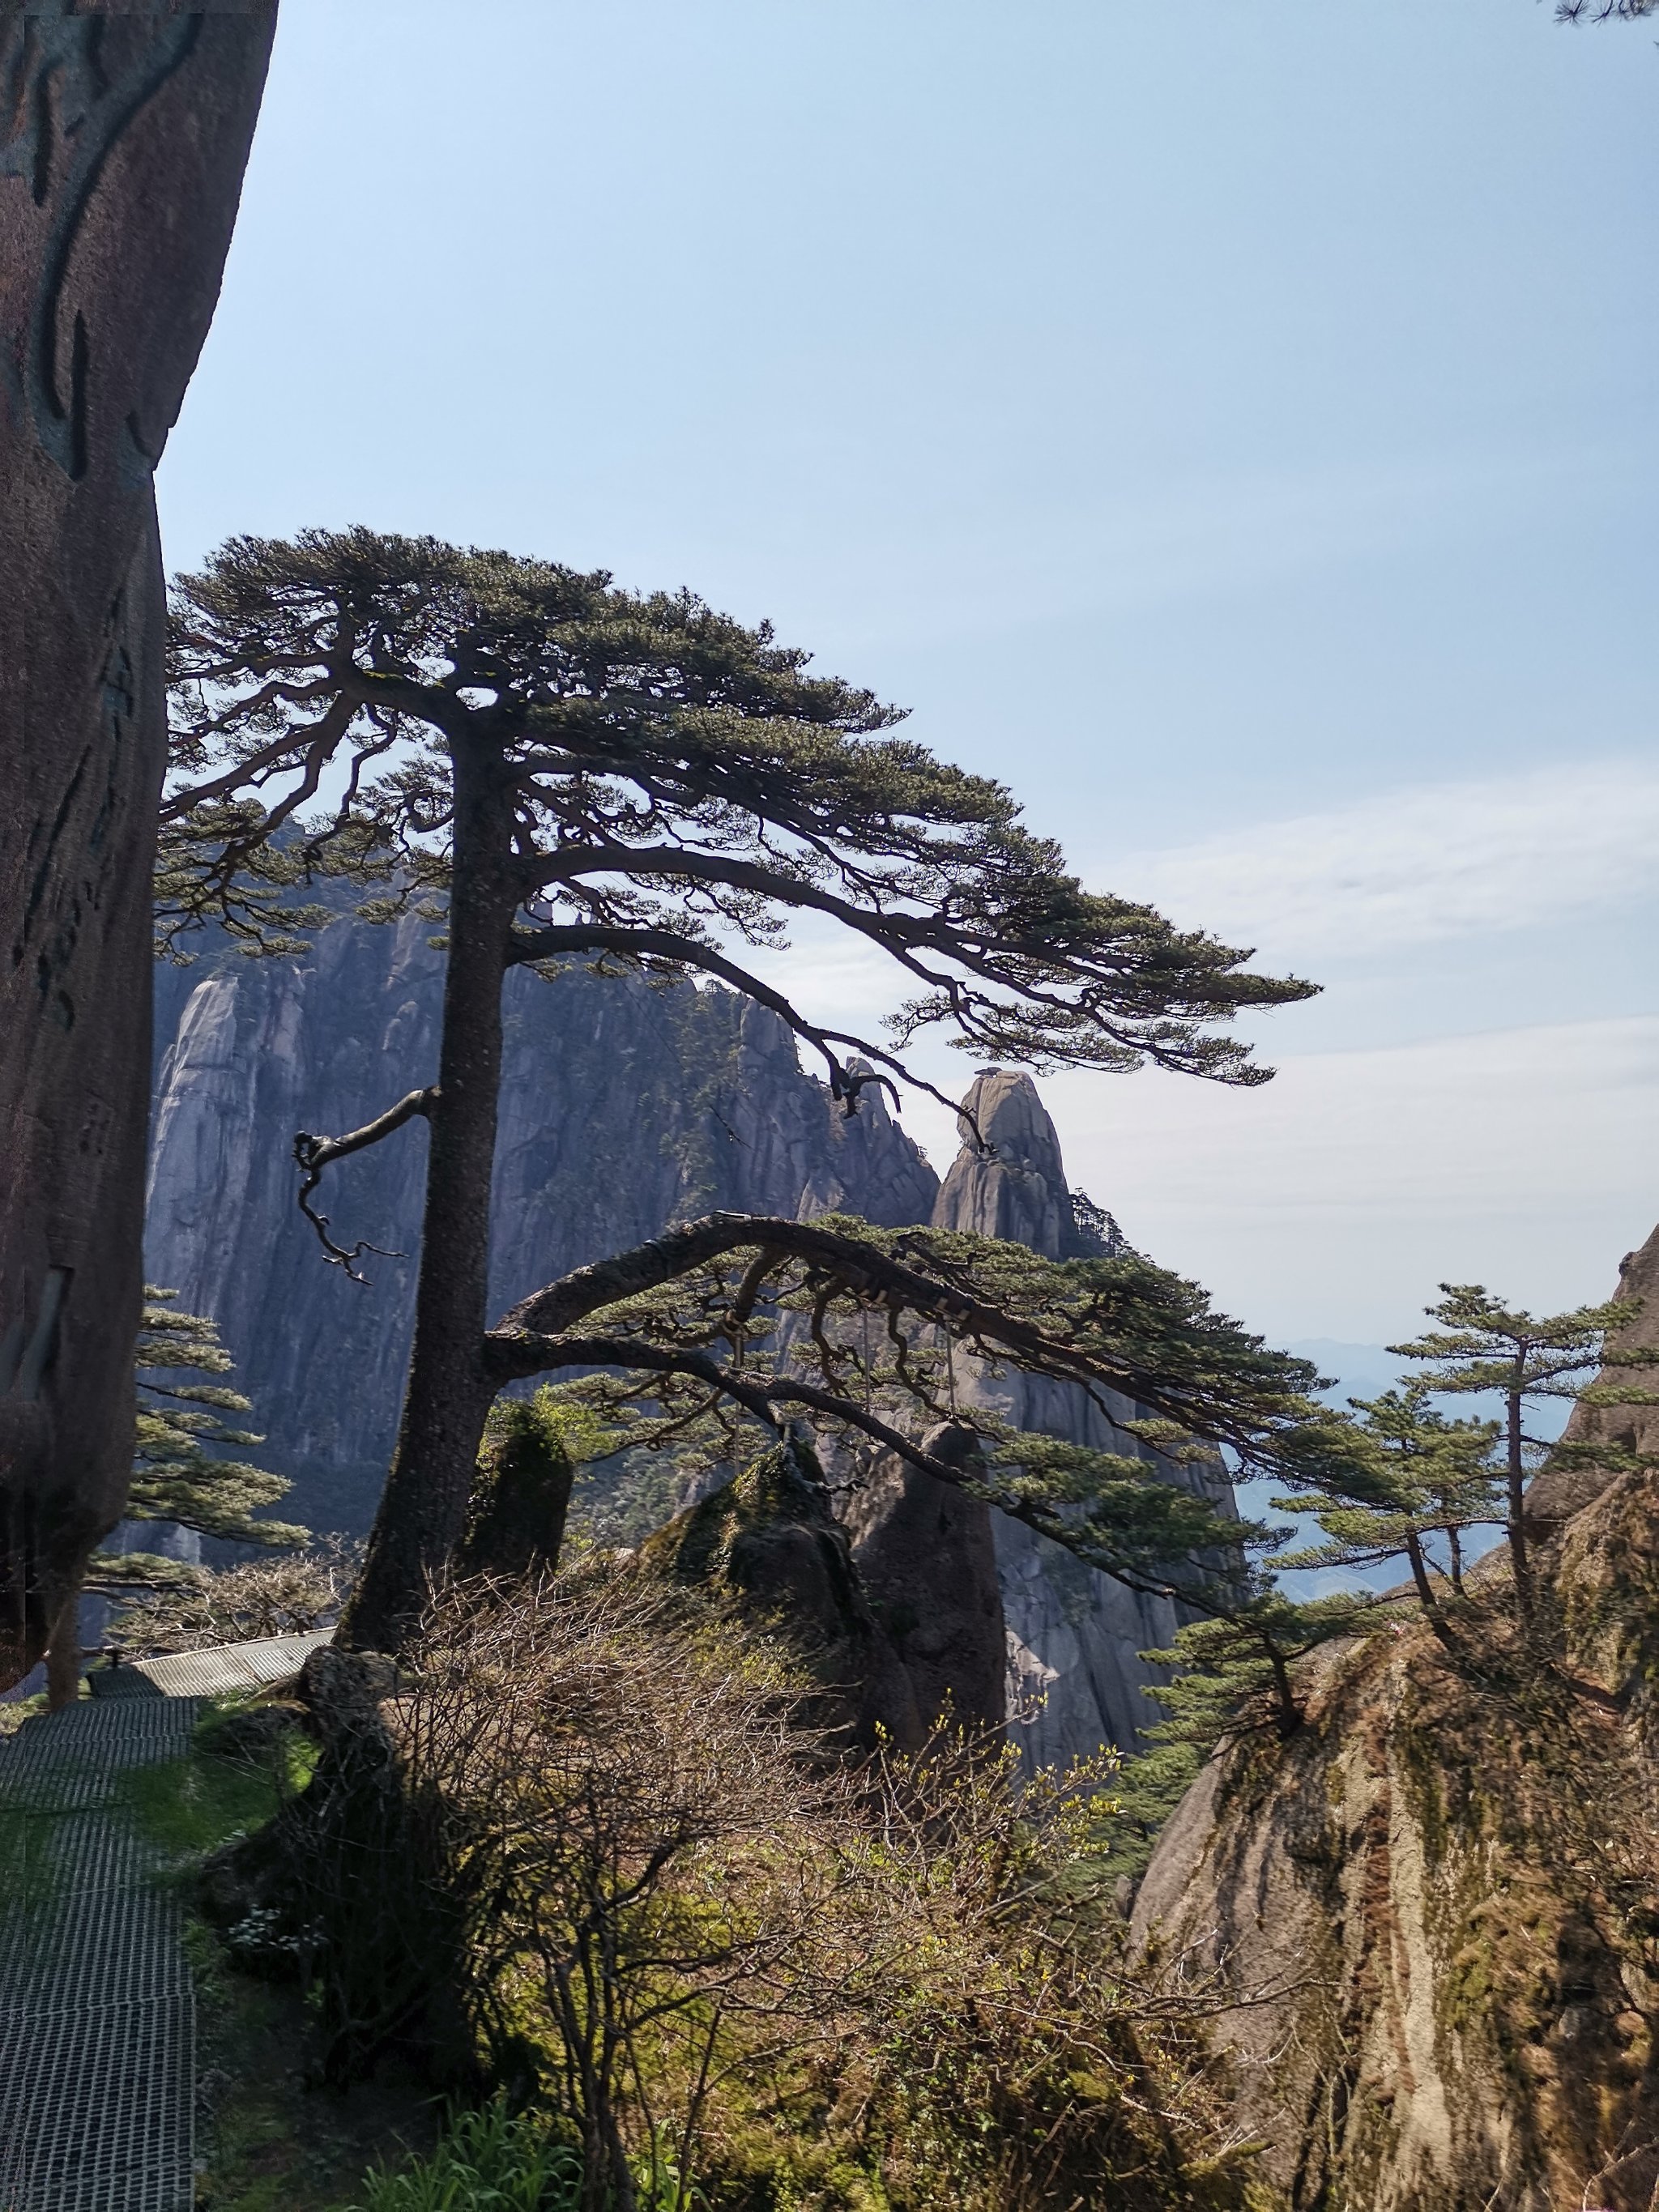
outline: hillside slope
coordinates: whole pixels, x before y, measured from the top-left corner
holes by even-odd
[[[1465,1663],[1453,1664],[1425,1630],[1380,1633],[1322,1653],[1304,1676],[1309,1719],[1286,1743],[1264,1731],[1212,1760],[1167,1828],[1135,1904],[1138,1936],[1224,1976],[1240,2007],[1224,2023],[1242,2122],[1269,2140],[1268,2169],[1296,2212],[1552,2212],[1564,2205],[1648,2212],[1659,2193],[1659,1759],[1653,1691],[1659,1656],[1659,1470],[1575,1486],[1571,1514],[1547,1474],[1535,1488],[1556,1533],[1540,1563],[1554,1656],[1543,1664],[1517,1644],[1501,1570],[1491,1571]],[[1623,1272],[1626,1293],[1649,1297],[1629,1340],[1659,1345],[1659,1236]],[[1637,1416],[1585,1413],[1580,1432],[1652,1437],[1650,1410]]]

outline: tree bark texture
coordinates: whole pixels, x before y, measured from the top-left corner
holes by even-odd
[[[484,1426],[498,1384],[486,1364],[489,1209],[502,1057],[501,999],[520,887],[513,859],[510,785],[497,760],[456,748],[455,820],[439,1083],[427,1113],[430,1135],[414,1337],[398,1439],[358,1587],[343,1622],[340,1640],[349,1648],[396,1652],[420,1616],[430,1579],[443,1575],[464,1534]]]
[[[0,1685],[14,1681],[38,1659],[77,1587],[89,1550],[120,1518],[131,1462],[131,1360],[140,1297],[151,973],[150,870],[165,749],[164,599],[152,475],[211,320],[274,33],[276,0],[182,14],[159,3],[76,13],[77,0],[0,10]]]
[[[1507,1537],[1514,1575],[1518,1614],[1523,1625],[1529,1626],[1535,1613],[1525,1523],[1525,1474],[1523,1445],[1523,1401],[1520,1392],[1511,1389],[1506,1399]]]

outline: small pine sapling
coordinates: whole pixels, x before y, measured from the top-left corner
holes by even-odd
[[[230,1425],[223,1416],[247,1413],[251,1402],[224,1382],[234,1365],[211,1319],[177,1310],[174,1291],[149,1287],[135,1356],[137,1397],[135,1466],[126,1511],[130,1520],[170,1523],[212,1537],[265,1548],[290,1549],[310,1542],[310,1530],[296,1523],[254,1517],[290,1490],[289,1480],[241,1459],[219,1455],[224,1449],[257,1446],[262,1437]],[[177,1590],[193,1585],[198,1574],[185,1562],[146,1553],[100,1553],[90,1562],[87,1586],[110,1595],[157,1589]]]
[[[1277,1509],[1313,1515],[1327,1541],[1279,1559],[1281,1570],[1360,1569],[1406,1559],[1424,1613],[1437,1636],[1450,1648],[1453,1636],[1434,1580],[1438,1569],[1425,1547],[1436,1535],[1445,1539],[1449,1562],[1446,1577],[1455,1595],[1462,1595],[1462,1534],[1472,1526],[1504,1522],[1504,1475],[1491,1457],[1502,1425],[1496,1421],[1449,1419],[1427,1404],[1431,1385],[1419,1377],[1374,1400],[1352,1400],[1371,1477],[1363,1497],[1333,1484],[1273,1500]]]
[[[1528,1410],[1537,1400],[1564,1399],[1602,1406],[1659,1403],[1659,1393],[1608,1376],[1610,1368],[1652,1366],[1652,1351],[1615,1346],[1608,1340],[1637,1317],[1640,1301],[1616,1300],[1543,1318],[1508,1308],[1482,1285],[1441,1284],[1443,1300],[1425,1310],[1441,1327],[1413,1341],[1389,1347],[1397,1354],[1422,1363],[1426,1389],[1436,1395],[1498,1395],[1504,1408],[1498,1429],[1506,1535],[1514,1577],[1517,1613],[1523,1627],[1531,1629],[1537,1614],[1523,1507],[1527,1479],[1547,1456],[1607,1465],[1620,1455],[1607,1444],[1553,1445],[1527,1429]]]
[[[1118,1795],[1121,1814],[1149,1844],[1212,1752],[1245,1735],[1268,1729],[1285,1737],[1300,1727],[1304,1715],[1290,1672],[1296,1661],[1328,1642],[1368,1632],[1392,1619],[1395,1608],[1368,1590],[1343,1591],[1298,1603],[1276,1587],[1265,1568],[1255,1568],[1248,1590],[1227,1616],[1192,1620],[1179,1629],[1170,1647],[1139,1654],[1146,1661],[1176,1670],[1170,1681],[1146,1686],[1145,1694],[1164,1709],[1165,1717],[1141,1732],[1150,1748],[1125,1763]]]

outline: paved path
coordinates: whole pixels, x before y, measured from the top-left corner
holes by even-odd
[[[159,1656],[118,1668],[118,1675],[129,1692],[143,1686],[131,1680],[135,1674],[153,1689],[170,1697],[202,1697],[254,1689],[291,1678],[298,1673],[310,1652],[332,1641],[333,1629],[324,1630]],[[94,1686],[107,1686],[112,1679],[106,1674],[89,1677]]]
[[[122,1776],[185,1753],[204,1692],[270,1680],[292,1673],[322,1636],[234,1647],[118,1670],[121,1687],[24,1725],[0,1751],[0,2212],[190,2212],[193,2203],[194,2003],[181,1938],[182,1901],[159,1875],[161,1855],[137,1832],[121,1802]]]

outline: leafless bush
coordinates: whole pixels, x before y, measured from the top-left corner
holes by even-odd
[[[325,1815],[312,1808],[312,1912],[334,1988],[325,2009],[364,2055],[448,1977],[451,2032],[483,2059],[481,2074],[552,2106],[581,2142],[585,2207],[685,2206],[696,2190],[710,2204],[960,2206],[967,2212],[1017,2212],[1095,2200],[1107,2179],[1125,2209],[1164,2204],[1212,2116],[1194,2022],[1208,2006],[1203,1990],[1135,1981],[1098,1873],[1101,1771],[1082,1771],[1021,1790],[1011,1761],[941,1735],[924,1755],[850,1768],[804,1729],[783,1664],[763,1646],[605,1569],[509,1593],[475,1583],[443,1598],[394,1694],[364,1701]],[[1221,2168],[1206,2202],[1235,2202]]]
[[[332,1622],[349,1590],[358,1565],[358,1548],[334,1540],[311,1550],[255,1559],[219,1571],[203,1570],[191,1586],[137,1597],[112,1618],[109,1632],[112,1642],[143,1654],[180,1651],[214,1644],[307,1632]]]
[[[790,1687],[771,1658],[608,1575],[591,1574],[494,1604],[476,1585],[451,1595],[428,1621],[417,1689],[398,1703],[396,1729],[411,1797],[441,1808],[445,1878],[464,1915],[467,2008],[499,2071],[539,2070],[581,2135],[588,2204],[634,2205],[641,2160],[660,2168],[649,2193],[660,2198],[666,2172],[686,2173],[695,2131],[732,2069],[831,2045],[842,2016],[862,2000],[874,1964],[867,1950],[836,1942],[850,1875],[835,1846],[856,1811],[851,1778],[825,1759],[805,1759]]]

